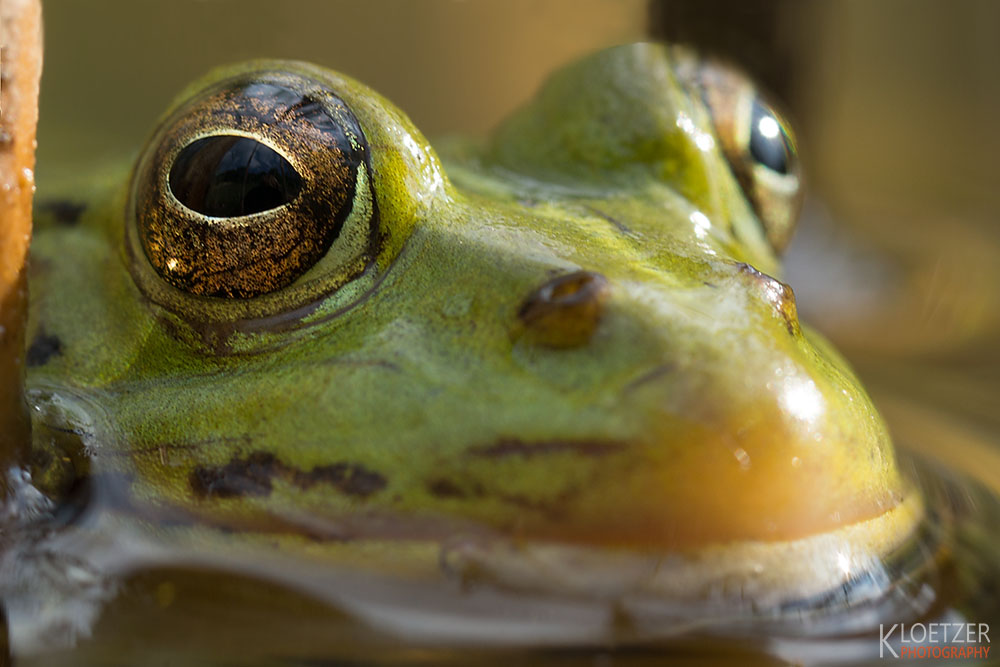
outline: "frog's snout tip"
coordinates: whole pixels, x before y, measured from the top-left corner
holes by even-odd
[[[581,270],[557,276],[547,281],[532,292],[522,303],[518,311],[516,332],[536,344],[553,348],[568,348],[580,346],[589,341],[601,320],[610,290],[608,280],[598,272]]]

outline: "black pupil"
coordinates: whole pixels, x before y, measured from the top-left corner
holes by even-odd
[[[179,153],[170,171],[169,186],[174,195],[182,204],[199,213],[213,217],[237,217],[274,209],[295,199],[303,185],[300,176],[282,156],[264,144],[247,137],[223,135],[203,138],[192,142]]]
[[[750,134],[750,142],[749,149],[752,156],[757,162],[782,175],[788,174],[791,157],[791,151],[786,134],[780,122],[773,112],[759,101],[755,100],[753,104]]]

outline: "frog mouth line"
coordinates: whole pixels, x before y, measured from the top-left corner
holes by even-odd
[[[948,536],[934,529],[942,526],[941,518],[928,520],[921,494],[912,493],[900,504],[880,516],[824,533],[794,540],[771,542],[745,540],[676,552],[572,544],[535,539],[514,539],[476,523],[365,515],[333,525],[307,516],[288,517],[275,514],[262,520],[208,518],[182,509],[117,508],[149,519],[151,514],[166,531],[168,548],[195,549],[187,558],[213,557],[216,542],[227,567],[233,567],[233,557],[254,569],[257,558],[286,560],[287,556],[267,551],[258,553],[253,545],[288,541],[312,545],[308,556],[292,556],[288,563],[300,563],[303,572],[318,568],[334,573],[356,567],[360,576],[399,581],[400,586],[438,586],[442,580],[506,594],[598,601],[627,600],[674,614],[702,615],[716,625],[752,618],[777,623],[810,615],[822,618],[836,611],[891,603],[905,599],[910,613],[922,613],[917,604],[929,605],[931,600],[910,599],[911,590],[893,593],[900,586],[918,587],[921,579],[940,557]],[[298,567],[265,569],[265,575],[295,584],[301,573]],[[244,534],[247,549],[232,551],[232,539]]]
[[[91,490],[84,511],[125,513],[180,535],[196,534],[209,540],[301,544],[335,567],[342,555],[362,553],[380,544],[384,555],[362,565],[384,576],[398,574],[398,549],[384,546],[405,544],[419,553],[422,572],[463,580],[474,580],[496,589],[529,590],[584,597],[638,593],[660,601],[717,602],[734,599],[768,607],[817,597],[844,585],[873,596],[899,578],[884,570],[884,559],[912,541],[924,517],[924,502],[916,490],[906,489],[899,501],[880,515],[801,538],[768,540],[738,538],[694,547],[656,548],[563,540],[537,532],[513,533],[461,513],[409,515],[395,510],[392,503],[373,503],[390,492],[391,480],[359,462],[342,460],[305,469],[265,452],[234,455],[226,464],[189,467],[187,474],[195,502],[148,502],[149,492],[134,488],[141,478],[109,460],[90,476]],[[531,441],[507,438],[465,448],[467,456],[497,465],[553,456],[606,466],[628,454],[636,445],[629,441],[572,439]],[[272,486],[297,493],[329,493],[348,501],[349,511],[326,514],[293,505],[282,506],[268,501]],[[146,448],[139,458],[170,466],[170,457],[182,451],[185,459],[212,445],[213,441]],[[240,442],[213,443],[233,447]],[[130,457],[131,464],[146,465]]]
[[[261,451],[191,475],[204,485],[206,497],[194,505],[145,504],[146,494],[125,492],[137,479],[127,474],[101,471],[91,477],[95,495],[89,504],[93,512],[132,515],[159,527],[146,539],[165,540],[164,548],[179,550],[174,556],[208,562],[254,572],[294,587],[307,584],[311,592],[316,584],[302,579],[304,571],[342,573],[358,567],[361,575],[422,590],[474,586],[504,595],[610,604],[622,599],[664,614],[715,627],[752,622],[776,623],[811,615],[821,619],[840,618],[839,611],[890,604],[910,604],[909,592],[894,593],[904,574],[925,569],[946,537],[938,535],[930,543],[919,526],[928,525],[921,493],[909,492],[884,514],[830,531],[797,539],[770,541],[740,540],[688,549],[644,549],[566,542],[537,536],[513,537],[480,522],[454,516],[417,518],[365,507],[366,499],[386,492],[386,480],[375,471],[346,461],[303,471]],[[225,494],[238,491],[249,494],[238,502],[253,501],[265,478],[277,484],[330,487],[330,492],[355,498],[357,510],[339,518],[257,504],[258,513],[224,512]],[[470,454],[492,460],[568,455],[589,458],[613,457],[630,446],[625,442],[560,440],[536,442],[507,439],[469,449]],[[919,552],[920,561],[896,564],[910,552]],[[219,483],[219,474],[231,476],[209,493],[209,484]],[[303,568],[266,566],[273,560]],[[272,550],[275,542],[289,546],[282,554]],[[233,539],[244,546],[234,551]]]
[[[768,542],[749,540],[708,546],[689,552],[670,553],[636,552],[626,549],[584,547],[538,541],[525,543],[460,540],[445,547],[441,562],[454,575],[504,589],[584,596],[594,596],[596,581],[607,596],[638,592],[656,599],[682,603],[722,603],[735,600],[756,610],[793,604],[805,608],[831,595],[843,597],[843,603],[856,604],[866,597],[876,598],[898,579],[890,570],[901,565],[891,560],[912,557],[905,545],[920,542],[921,561],[927,559],[929,537],[919,535],[925,507],[920,494],[913,493],[901,504],[878,517],[852,524],[831,532],[788,541]]]
[[[690,551],[715,544],[754,541],[777,543],[831,532],[884,514],[908,500],[908,493],[895,493],[852,512],[828,516],[826,505],[799,512],[783,525],[786,499],[814,487],[797,486],[761,499],[776,479],[765,459],[748,470],[734,465],[728,443],[708,434],[680,432],[699,453],[693,461],[676,462],[671,449],[659,447],[658,442],[596,437],[533,439],[504,436],[462,446],[448,462],[431,465],[417,475],[390,475],[384,461],[367,456],[322,456],[304,464],[260,447],[253,436],[145,445],[128,453],[104,447],[103,463],[94,473],[93,489],[120,489],[116,497],[154,497],[163,492],[144,483],[146,470],[171,470],[173,488],[158,508],[137,508],[155,515],[181,513],[165,520],[186,523],[200,520],[230,531],[291,537],[303,534],[316,541],[380,539],[445,539],[455,531],[485,533],[598,549],[619,548],[659,552]],[[96,437],[88,428],[80,447]],[[118,481],[100,481],[115,473],[125,475]],[[722,477],[719,462],[735,470]],[[673,475],[677,463],[688,475]],[[221,462],[217,453],[230,452]]]
[[[644,442],[608,439],[527,439],[505,437],[465,447],[456,465],[432,466],[423,476],[398,478],[385,474],[385,468],[366,459],[347,456],[304,466],[263,449],[252,449],[252,440],[218,443],[232,452],[225,462],[207,461],[198,451],[209,452],[214,442],[176,443],[142,448],[138,466],[181,466],[178,482],[184,484],[186,497],[177,495],[178,506],[224,523],[239,518],[229,529],[241,532],[276,532],[289,535],[307,534],[318,540],[369,539],[379,536],[358,526],[351,516],[381,517],[399,532],[383,532],[381,538],[406,538],[408,517],[428,519],[425,526],[440,525],[434,532],[445,538],[453,524],[481,525],[483,531],[598,548],[631,548],[643,550],[687,550],[716,543],[755,540],[772,543],[824,533],[877,516],[901,503],[907,494],[896,494],[867,511],[826,518],[816,525],[801,523],[788,527],[756,519],[749,524],[746,511],[731,521],[723,515],[728,504],[740,504],[739,496],[728,494],[725,503],[704,488],[726,494],[725,487],[709,479],[694,486],[699,496],[683,490],[675,495],[688,503],[672,504],[669,482],[656,471],[656,447]],[[539,488],[520,482],[542,472],[550,459],[562,470],[574,471]],[[608,486],[604,481],[611,475],[635,481],[629,486]],[[239,509],[241,504],[255,508],[249,514]],[[499,465],[500,475],[487,473]],[[706,498],[706,506],[697,505],[698,498]]]
[[[548,500],[531,498],[484,480],[454,478],[444,473],[424,481],[424,491],[445,505],[425,512],[399,512],[386,494],[391,494],[390,480],[375,469],[347,459],[302,469],[263,450],[244,455],[234,454],[226,464],[193,466],[186,475],[193,502],[169,503],[140,507],[131,502],[137,491],[127,491],[140,479],[128,471],[94,471],[90,486],[108,504],[125,511],[180,524],[206,522],[229,532],[272,534],[279,537],[305,536],[314,541],[355,541],[387,539],[446,539],[455,532],[517,536],[520,541],[563,543],[579,549],[619,549],[652,552],[684,552],[719,543],[756,542],[767,544],[795,541],[797,537],[754,538],[736,535],[703,543],[665,545],[654,540],[626,541],[583,538],[554,528],[565,520],[579,488]],[[532,458],[569,456],[578,461],[616,459],[635,445],[626,442],[597,440],[554,440],[530,441],[507,437],[491,444],[469,447],[465,453],[472,458],[529,464]],[[537,530],[523,530],[446,509],[449,502],[500,501],[519,513],[530,513],[551,524],[556,533],[549,537]],[[296,510],[294,504],[281,511],[269,506],[269,496],[279,492],[328,494],[347,502],[351,508],[325,512]],[[176,444],[163,448],[146,448],[146,457],[155,457],[162,465],[170,465],[171,452],[180,448],[184,457],[192,455],[191,448]],[[905,493],[885,514],[913,505],[912,497],[919,494]],[[250,502],[255,509],[249,515],[234,504]]]

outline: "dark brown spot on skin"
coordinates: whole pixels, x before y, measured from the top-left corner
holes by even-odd
[[[60,339],[56,336],[47,334],[41,330],[35,337],[27,350],[26,361],[28,367],[35,367],[43,365],[49,361],[52,357],[60,354],[62,350],[62,345]]]
[[[303,489],[307,489],[318,483],[328,483],[347,495],[365,498],[385,488],[387,481],[382,475],[357,464],[345,463],[334,464],[314,467],[310,472],[297,471],[293,477],[293,481]]]
[[[504,458],[510,456],[519,456],[528,457],[568,453],[581,456],[594,457],[600,457],[624,451],[626,445],[622,443],[601,441],[557,441],[525,442],[520,439],[501,439],[492,445],[476,447],[467,450],[471,455],[484,458]]]
[[[578,271],[553,278],[542,285],[525,300],[517,313],[523,332],[532,342],[549,347],[558,348],[576,347],[589,341],[597,327],[603,313],[603,307],[609,292],[608,282],[601,274],[588,271]]]
[[[54,221],[60,225],[71,226],[79,222],[79,218],[86,209],[86,205],[82,203],[64,200],[45,201],[39,206],[40,214],[51,216]]]
[[[273,480],[279,479],[307,490],[318,484],[328,484],[345,495],[366,498],[384,489],[388,483],[384,476],[357,463],[341,462],[315,467],[308,472],[282,462],[269,452],[255,452],[242,459],[234,456],[229,463],[221,466],[198,466],[191,473],[189,483],[194,494],[202,498],[228,498],[248,496],[266,496],[271,493]]]
[[[466,498],[468,494],[451,480],[445,479],[432,480],[428,485],[428,491],[434,496],[440,498]]]
[[[224,466],[199,466],[192,471],[189,480],[192,491],[198,496],[204,498],[229,498],[249,496],[268,496],[272,490],[271,479],[282,466],[272,454],[263,452],[256,452],[244,459],[234,459]]]

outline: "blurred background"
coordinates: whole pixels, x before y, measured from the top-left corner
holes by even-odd
[[[37,170],[40,195],[111,164],[129,162],[169,100],[188,82],[214,65],[254,57],[298,58],[329,66],[366,82],[403,108],[430,139],[448,133],[483,133],[533,93],[547,72],[582,54],[613,44],[653,38],[687,42],[726,56],[752,72],[786,107],[797,131],[810,189],[799,234],[788,253],[786,279],[796,291],[800,312],[840,346],[862,374],[897,436],[906,446],[938,453],[1000,489],[1000,197],[996,161],[1000,146],[1000,3],[989,0],[842,0],[823,2],[792,0],[369,0],[365,2],[326,0],[46,0],[46,52]]]

